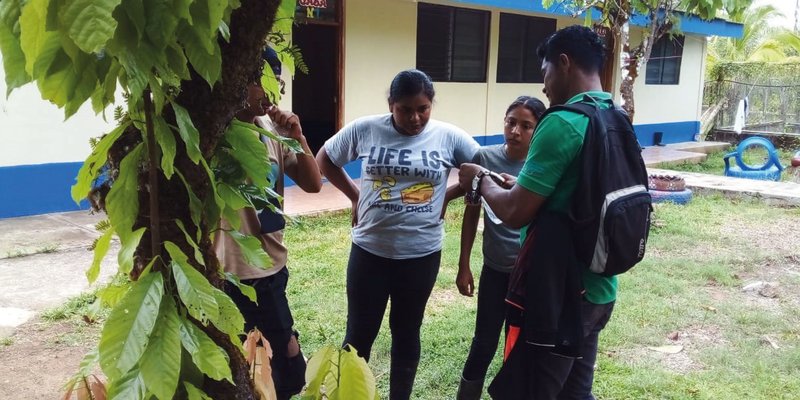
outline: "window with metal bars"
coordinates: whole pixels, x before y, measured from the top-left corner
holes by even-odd
[[[556,30],[556,20],[552,19],[502,13],[500,13],[500,28],[498,56],[497,83],[543,83],[541,72],[541,62],[536,53],[537,46]]]

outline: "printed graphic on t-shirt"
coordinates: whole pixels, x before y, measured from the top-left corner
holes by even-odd
[[[449,166],[444,163],[439,151],[429,150],[396,149],[392,148],[373,146],[370,150],[364,166],[364,180],[370,183],[371,192],[369,207],[382,209],[386,212],[399,213],[431,213],[435,210],[431,204],[435,197],[436,186],[444,178],[444,174]]]

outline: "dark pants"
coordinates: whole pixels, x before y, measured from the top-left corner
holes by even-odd
[[[506,317],[506,306],[505,299],[508,288],[510,274],[498,271],[484,265],[480,277],[478,291],[477,311],[475,329],[469,354],[465,363],[462,375],[465,380],[472,381],[483,381],[497,349],[500,336]]]
[[[609,320],[613,311],[614,303],[598,305],[584,301],[582,307],[584,338],[580,359],[575,359],[550,353],[550,348],[528,344],[523,341],[524,331],[521,335],[501,370],[490,386],[489,392],[494,400],[550,400],[554,399],[565,400],[593,400],[592,389],[599,334]]]
[[[289,274],[287,268],[283,268],[276,274],[268,277],[250,280],[243,280],[242,283],[253,286],[256,291],[258,304],[252,302],[233,285],[226,285],[226,291],[236,304],[245,319],[245,333],[257,327],[270,344],[273,350],[273,357],[271,361],[272,375],[275,385],[278,400],[288,399],[301,391],[305,383],[305,373],[306,365],[302,352],[292,357],[288,356],[288,346],[292,336],[298,335],[293,328],[293,320],[286,295],[286,290]]]
[[[360,356],[369,360],[372,345],[379,331],[388,300],[392,301],[389,320],[392,337],[390,383],[390,399],[409,399],[420,357],[420,330],[427,301],[430,295],[438,273],[441,251],[419,258],[399,260],[389,259],[372,254],[354,244],[351,249],[347,272],[347,287],[348,309],[346,335],[343,344],[349,344],[355,348]]]

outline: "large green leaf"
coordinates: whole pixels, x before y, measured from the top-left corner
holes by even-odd
[[[184,184],[189,200],[190,216],[194,225],[199,228],[202,210],[202,204],[198,197],[195,195],[187,181],[183,175],[179,170],[175,170],[177,174]],[[202,232],[198,229],[195,241],[199,243]]]
[[[155,47],[160,51],[162,51],[175,40],[175,33],[179,21],[172,8],[171,2],[163,0],[144,0],[145,11],[147,18],[145,33]]]
[[[121,163],[118,176],[114,182],[106,198],[106,209],[110,220],[112,224],[123,242],[132,231],[133,227],[139,208],[139,192],[138,179],[140,162],[144,148],[143,144],[139,143],[129,154],[125,156]]]
[[[123,376],[115,380],[109,382],[107,395],[109,399],[142,400],[146,398],[147,389],[138,368],[130,371]]]
[[[241,121],[237,120],[233,120],[232,124],[243,126],[269,138],[285,146],[291,150],[296,153],[304,153],[304,150],[298,141],[294,139],[282,136],[276,133],[262,128],[254,124]]]
[[[375,379],[369,367],[364,359],[358,356],[355,350],[351,348],[340,349],[339,368],[339,386],[331,399],[347,400],[348,399],[375,399],[376,393]]]
[[[136,31],[137,40],[143,36],[145,32],[145,25],[147,21],[145,14],[145,7],[142,0],[124,0],[120,3],[122,8],[126,14]]]
[[[67,93],[67,101],[64,108],[65,114],[65,119],[67,119],[76,113],[79,109],[91,96],[98,86],[98,79],[94,57],[81,53],[80,57],[85,60],[80,67],[72,68],[76,73],[77,81],[71,93]]]
[[[191,78],[188,67],[188,61],[182,49],[175,44],[173,44],[164,49],[168,66],[173,73],[179,78],[183,80],[188,80]]]
[[[214,173],[209,166],[205,158],[201,158],[201,165],[203,166],[208,178],[209,186],[211,189],[212,195],[207,197],[204,206],[203,210],[207,220],[212,224],[218,224],[223,207],[226,205],[219,195],[217,189],[217,181]]]
[[[133,286],[119,304],[111,311],[103,329],[99,345],[100,361],[103,371],[112,381],[120,378],[137,364],[142,356],[149,340],[159,313],[160,305],[164,291],[164,283],[162,274],[155,272],[145,274],[137,281],[132,284]]]
[[[199,147],[199,132],[195,127],[186,109],[176,103],[172,103],[172,104],[179,130],[179,134],[185,143],[188,156],[196,165],[198,163],[201,156],[202,156]]]
[[[112,13],[122,0],[73,0],[66,3],[60,11],[59,17],[62,26],[67,30],[68,34],[81,49],[88,53],[98,52],[114,34],[118,21],[112,17]]]
[[[218,44],[214,38],[200,36],[194,26],[183,25],[177,29],[178,37],[184,48],[186,55],[193,67],[206,81],[211,87],[219,80],[221,73],[221,52]]]
[[[239,335],[243,334],[245,322],[243,317],[239,309],[229,296],[224,292],[218,289],[214,288],[213,293],[219,308],[219,316],[216,320],[212,321],[215,326],[223,332],[227,333],[231,338],[231,340],[235,343]]]
[[[23,9],[19,20],[20,28],[20,44],[26,60],[25,71],[34,79],[41,77],[46,73],[57,52],[61,49],[61,45],[58,33],[53,31],[46,31],[44,22],[47,17],[48,0],[30,0],[25,5]]]
[[[245,235],[237,231],[233,230],[227,232],[239,246],[243,257],[248,265],[258,268],[267,269],[272,267],[272,261],[268,254],[263,249],[262,244],[259,239],[254,236],[249,235]]]
[[[232,273],[228,272],[224,272],[224,276],[226,281],[236,286],[240,291],[244,295],[251,301],[254,303],[257,303],[257,295],[254,287],[246,284],[242,284],[238,276]]]
[[[276,13],[275,20],[272,28],[272,32],[280,33],[284,35],[291,35],[293,22],[296,6],[296,0],[281,0],[281,3]]]
[[[133,268],[136,248],[137,248],[146,229],[147,228],[142,227],[137,230],[123,236],[118,234],[121,246],[118,255],[119,270],[124,273],[130,273]]]
[[[172,399],[177,388],[181,362],[180,322],[174,300],[169,296],[165,296],[162,300],[158,318],[145,352],[140,362],[141,375],[148,390],[154,394],[158,399],[165,400]]]
[[[126,123],[116,128],[109,133],[105,135],[100,139],[92,152],[80,168],[75,184],[71,187],[71,195],[73,200],[79,204],[88,194],[93,181],[97,178],[99,170],[106,164],[109,149],[129,125]]]
[[[209,320],[214,321],[219,317],[219,307],[217,303],[213,292],[214,288],[205,277],[191,265],[188,262],[188,258],[178,246],[171,242],[165,242],[164,245],[172,260],[171,267],[180,298],[186,306],[188,311],[191,316],[206,325]]]
[[[183,234],[188,244],[193,247],[195,260],[199,265],[205,266],[205,261],[204,263],[203,257],[198,245],[192,237],[188,232],[185,226],[181,220],[177,219],[176,218],[175,222]]]
[[[22,50],[20,42],[19,32],[15,32],[14,27],[20,18],[21,4],[20,0],[4,0],[0,2],[0,54],[2,54],[3,64],[5,72],[5,79],[7,87],[6,95],[8,96],[12,90],[30,82],[31,78],[25,68],[25,56]]]
[[[207,14],[208,16],[207,28],[209,29],[208,36],[216,38],[216,35],[221,22],[222,22],[225,11],[229,4],[227,0],[197,0],[196,3],[204,3],[208,10]]]
[[[225,141],[233,147],[230,155],[234,157],[245,171],[253,184],[262,187],[269,186],[267,179],[270,166],[269,159],[263,143],[259,139],[258,134],[244,125],[232,123],[229,127],[225,134]]]
[[[224,183],[219,183],[217,187],[220,196],[225,202],[228,207],[235,211],[247,207],[253,207],[252,203],[241,193],[236,189]]]
[[[306,377],[307,385],[303,395],[299,398],[302,400],[312,400],[320,398],[319,393],[324,385],[330,394],[336,388],[337,374],[334,369],[337,363],[340,349],[328,344],[315,352],[309,360],[306,370]]]
[[[102,261],[109,250],[110,244],[114,231],[109,227],[97,241],[95,245],[93,261],[90,268],[86,273],[87,278],[90,284],[94,283],[98,276],[100,271],[100,266]]]
[[[69,96],[73,93],[79,82],[80,77],[72,67],[70,57],[64,52],[59,50],[51,65],[46,75],[36,77],[39,90],[42,98],[51,102],[60,107],[64,107],[69,100]]]
[[[174,173],[174,161],[176,154],[176,144],[175,137],[171,129],[164,119],[159,115],[154,115],[153,118],[156,142],[157,141],[161,149],[161,168],[167,179],[170,179]]]
[[[200,389],[188,382],[184,382],[184,386],[189,400],[214,400],[210,397]]]
[[[227,354],[209,338],[207,334],[183,316],[180,317],[181,324],[180,328],[181,342],[184,348],[191,356],[193,361],[203,374],[215,380],[227,380],[232,382],[232,378]]]

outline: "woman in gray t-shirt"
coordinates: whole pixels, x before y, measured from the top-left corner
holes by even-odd
[[[347,271],[348,314],[345,343],[353,346],[363,358],[369,359],[372,345],[378,333],[388,300],[392,299],[390,322],[392,337],[390,383],[390,398],[395,399],[409,399],[420,356],[420,330],[426,304],[438,274],[444,231],[441,216],[450,169],[472,160],[479,146],[466,132],[450,124],[430,119],[434,90],[430,78],[418,69],[399,72],[392,82],[388,101],[390,113],[359,118],[344,127],[324,145],[316,157],[320,168],[329,181],[352,201],[353,226],[351,251]],[[362,159],[362,176],[359,188],[344,172],[343,166],[354,159]]]
[[[487,210],[484,217],[483,244],[483,266],[480,277],[475,331],[469,354],[464,366],[457,396],[458,400],[480,400],[486,373],[495,354],[505,319],[506,309],[505,300],[510,274],[520,249],[520,231],[505,226]],[[480,148],[472,162],[494,172],[501,173],[506,179],[506,184],[511,184],[523,166],[535,128],[546,107],[541,101],[533,97],[521,96],[508,107],[504,120],[504,144]],[[459,266],[456,282],[459,292],[466,296],[473,296],[474,282],[470,266],[470,257],[479,221],[481,208],[479,204],[466,206],[463,218]]]

